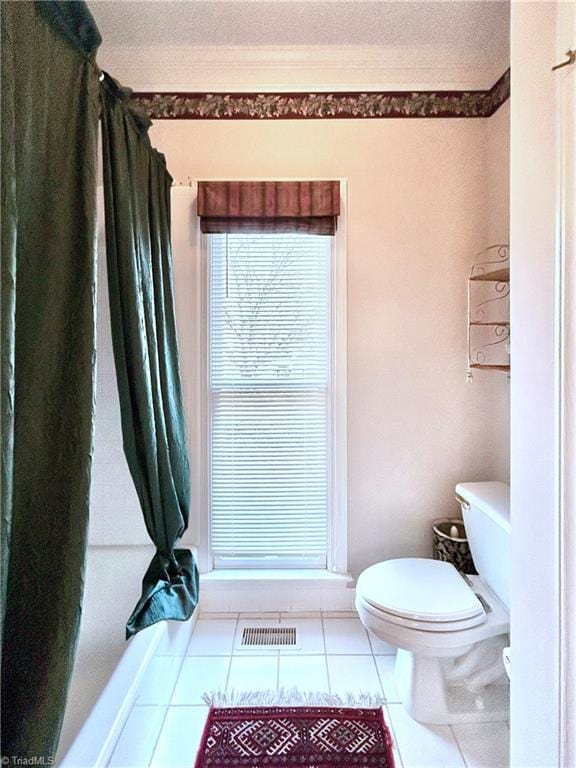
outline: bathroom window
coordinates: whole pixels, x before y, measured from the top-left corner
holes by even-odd
[[[209,566],[216,568],[326,568],[345,571],[345,399],[343,329],[344,270],[339,270],[335,237],[306,234],[250,232],[206,235],[207,326],[206,331],[206,445]]]

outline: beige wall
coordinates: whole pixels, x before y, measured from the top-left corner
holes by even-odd
[[[466,381],[466,279],[473,257],[496,237],[505,239],[507,199],[507,111],[501,111],[489,120],[225,121],[157,121],[151,129],[152,142],[165,154],[174,180],[233,177],[334,177],[348,180],[348,468],[349,564],[353,574],[381,558],[430,554],[430,522],[436,517],[459,512],[452,493],[456,481],[508,478],[508,380],[489,374],[478,375],[470,385]],[[182,280],[189,285],[190,273],[181,257],[174,266],[181,329],[187,309],[183,303]],[[191,342],[181,333],[181,349]]]
[[[510,180],[510,102],[509,100],[486,122],[488,135],[488,152],[487,156],[488,168],[488,238],[491,244],[509,242],[510,220],[509,190]]]
[[[500,243],[509,243],[510,239],[510,102],[509,100],[486,122],[487,134],[487,165],[488,203],[487,218],[488,224],[487,241],[490,245]],[[505,477],[509,478],[510,468],[510,380],[501,381],[503,385],[500,416],[505,422],[505,427],[502,431],[503,470]],[[484,374],[484,376],[492,376],[498,374]]]
[[[99,185],[97,194],[98,212],[97,325],[96,402],[89,527],[89,546],[146,545],[150,543],[145,527],[137,496],[124,455],[120,416],[120,406],[114,364],[110,323],[110,310],[108,296],[105,241],[103,188]]]

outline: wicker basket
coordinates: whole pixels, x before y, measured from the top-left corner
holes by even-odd
[[[477,573],[469,547],[464,525],[461,519],[444,519],[433,521],[433,558],[452,563],[461,573],[472,574]],[[452,528],[457,528],[457,534]]]

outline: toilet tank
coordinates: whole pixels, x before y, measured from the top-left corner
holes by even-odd
[[[480,577],[491,588],[506,607],[510,608],[510,490],[508,485],[500,482],[473,482],[457,484],[455,491],[462,507],[464,523],[471,552]]]

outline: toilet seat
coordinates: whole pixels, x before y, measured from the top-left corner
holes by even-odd
[[[396,625],[400,628],[405,628],[433,634],[452,633],[473,628],[485,622],[488,617],[484,611],[476,617],[459,621],[431,622],[406,618],[377,608],[362,598],[358,594],[356,600],[357,606],[361,605],[365,610],[369,612],[379,621],[389,624]]]
[[[466,626],[457,622],[421,622],[406,620],[376,608],[365,600],[357,590],[356,597],[356,608],[363,624],[369,631],[397,648],[404,649],[423,656],[444,657],[454,657],[464,652],[477,642],[509,632],[509,614],[497,597],[478,576],[469,576],[473,592],[478,593],[489,607],[489,611],[480,616],[480,622]]]
[[[357,586],[357,597],[371,613],[384,621],[406,627],[432,632],[450,632],[471,628],[486,621],[486,614],[480,601],[452,564],[436,560],[416,558],[404,558],[379,563],[365,570],[359,578]]]

